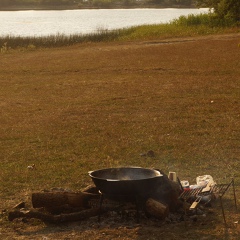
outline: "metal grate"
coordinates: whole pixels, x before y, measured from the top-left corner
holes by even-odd
[[[187,190],[184,190],[179,197],[179,199],[181,199],[187,201],[191,198],[197,198],[201,193],[203,189],[203,187],[199,188]]]
[[[191,200],[193,202],[190,208],[191,209],[195,209],[200,201],[201,201],[201,198],[208,195],[212,195],[212,194],[219,197],[221,205],[225,226],[227,226],[226,221],[223,205],[222,198],[229,188],[231,186],[233,187],[233,191],[235,204],[236,211],[237,209],[237,205],[235,189],[234,180],[233,178],[230,183],[226,184],[217,184],[209,188],[209,191],[204,191],[205,187],[201,187],[201,188],[187,190],[183,191],[179,197],[179,199],[181,199],[185,201],[186,202]]]
[[[223,197],[223,196],[232,184],[234,187],[233,180],[228,184],[217,184],[211,187],[209,191],[203,192],[203,189],[206,187],[202,187],[194,189],[187,190],[183,191],[179,197],[179,199],[183,199],[183,200],[187,201],[191,198],[195,197],[196,198],[200,196],[202,197],[210,194],[214,194],[220,196],[218,197]]]

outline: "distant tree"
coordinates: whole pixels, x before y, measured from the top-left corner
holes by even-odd
[[[234,21],[240,21],[240,0],[197,0],[197,5],[199,6],[203,6],[207,7],[212,8],[218,17],[222,19],[230,19]]]

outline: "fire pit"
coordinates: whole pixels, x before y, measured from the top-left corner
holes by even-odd
[[[158,170],[142,168],[138,167],[122,167],[120,168],[110,168],[93,171],[90,171],[89,174],[97,188],[102,194],[111,195],[123,195],[130,196],[128,195],[141,196],[146,196],[151,190],[154,185],[163,175]]]

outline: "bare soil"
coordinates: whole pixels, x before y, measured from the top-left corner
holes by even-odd
[[[235,211],[231,188],[224,198],[224,204],[228,226],[224,225],[219,201],[205,210],[206,214],[198,217],[197,221],[190,220],[170,223],[142,216],[138,224],[134,218],[122,219],[117,215],[105,215],[99,225],[97,217],[81,222],[57,225],[51,225],[34,220],[19,219],[8,223],[7,212],[21,200],[30,201],[30,197],[32,191],[50,187],[61,171],[66,171],[66,176],[62,175],[58,183],[65,187],[76,188],[76,185],[83,187],[92,182],[85,174],[88,170],[114,165],[126,165],[127,159],[134,155],[130,164],[151,167],[163,167],[163,171],[174,170],[178,172],[181,179],[188,179],[192,181],[200,174],[211,174],[216,181],[229,182],[234,173],[236,184],[237,203],[239,204],[240,188],[239,162],[240,126],[240,46],[240,34],[229,34],[191,38],[180,38],[141,42],[91,43],[56,49],[46,49],[20,52],[16,51],[0,54],[1,114],[1,188],[0,239],[140,239],[203,239],[239,239],[240,229],[240,213]],[[152,149],[157,155],[156,159],[140,158],[139,152]],[[21,170],[31,163],[36,163],[36,170],[34,174]],[[66,159],[66,169],[62,170],[62,165],[51,157]],[[36,137],[48,139],[47,144],[42,147],[37,143]],[[80,130],[84,132],[83,136],[76,133]],[[77,168],[82,160],[81,171]],[[165,161],[171,154],[171,161]]]

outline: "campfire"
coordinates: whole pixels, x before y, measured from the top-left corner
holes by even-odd
[[[25,203],[22,202],[15,206],[8,216],[9,220],[12,221],[17,218],[35,218],[40,219],[45,222],[57,223],[73,221],[81,221],[92,217],[97,216],[100,223],[102,216],[109,212],[116,212],[122,215],[127,212],[134,213],[137,222],[141,221],[141,215],[154,218],[160,221],[171,221],[171,219],[182,221],[191,216],[204,213],[203,208],[209,206],[216,198],[220,199],[224,222],[226,225],[226,220],[222,200],[224,195],[231,185],[233,188],[235,205],[237,209],[235,191],[233,178],[229,184],[216,184],[211,176],[207,175],[197,177],[197,184],[191,185],[185,180],[181,182],[174,172],[170,172],[168,176],[161,170],[136,167],[125,167],[121,168],[111,168],[98,170],[89,172],[89,175],[92,179],[94,184],[80,191],[75,192],[68,190],[57,188],[42,192],[32,193],[32,209],[25,209]]]

